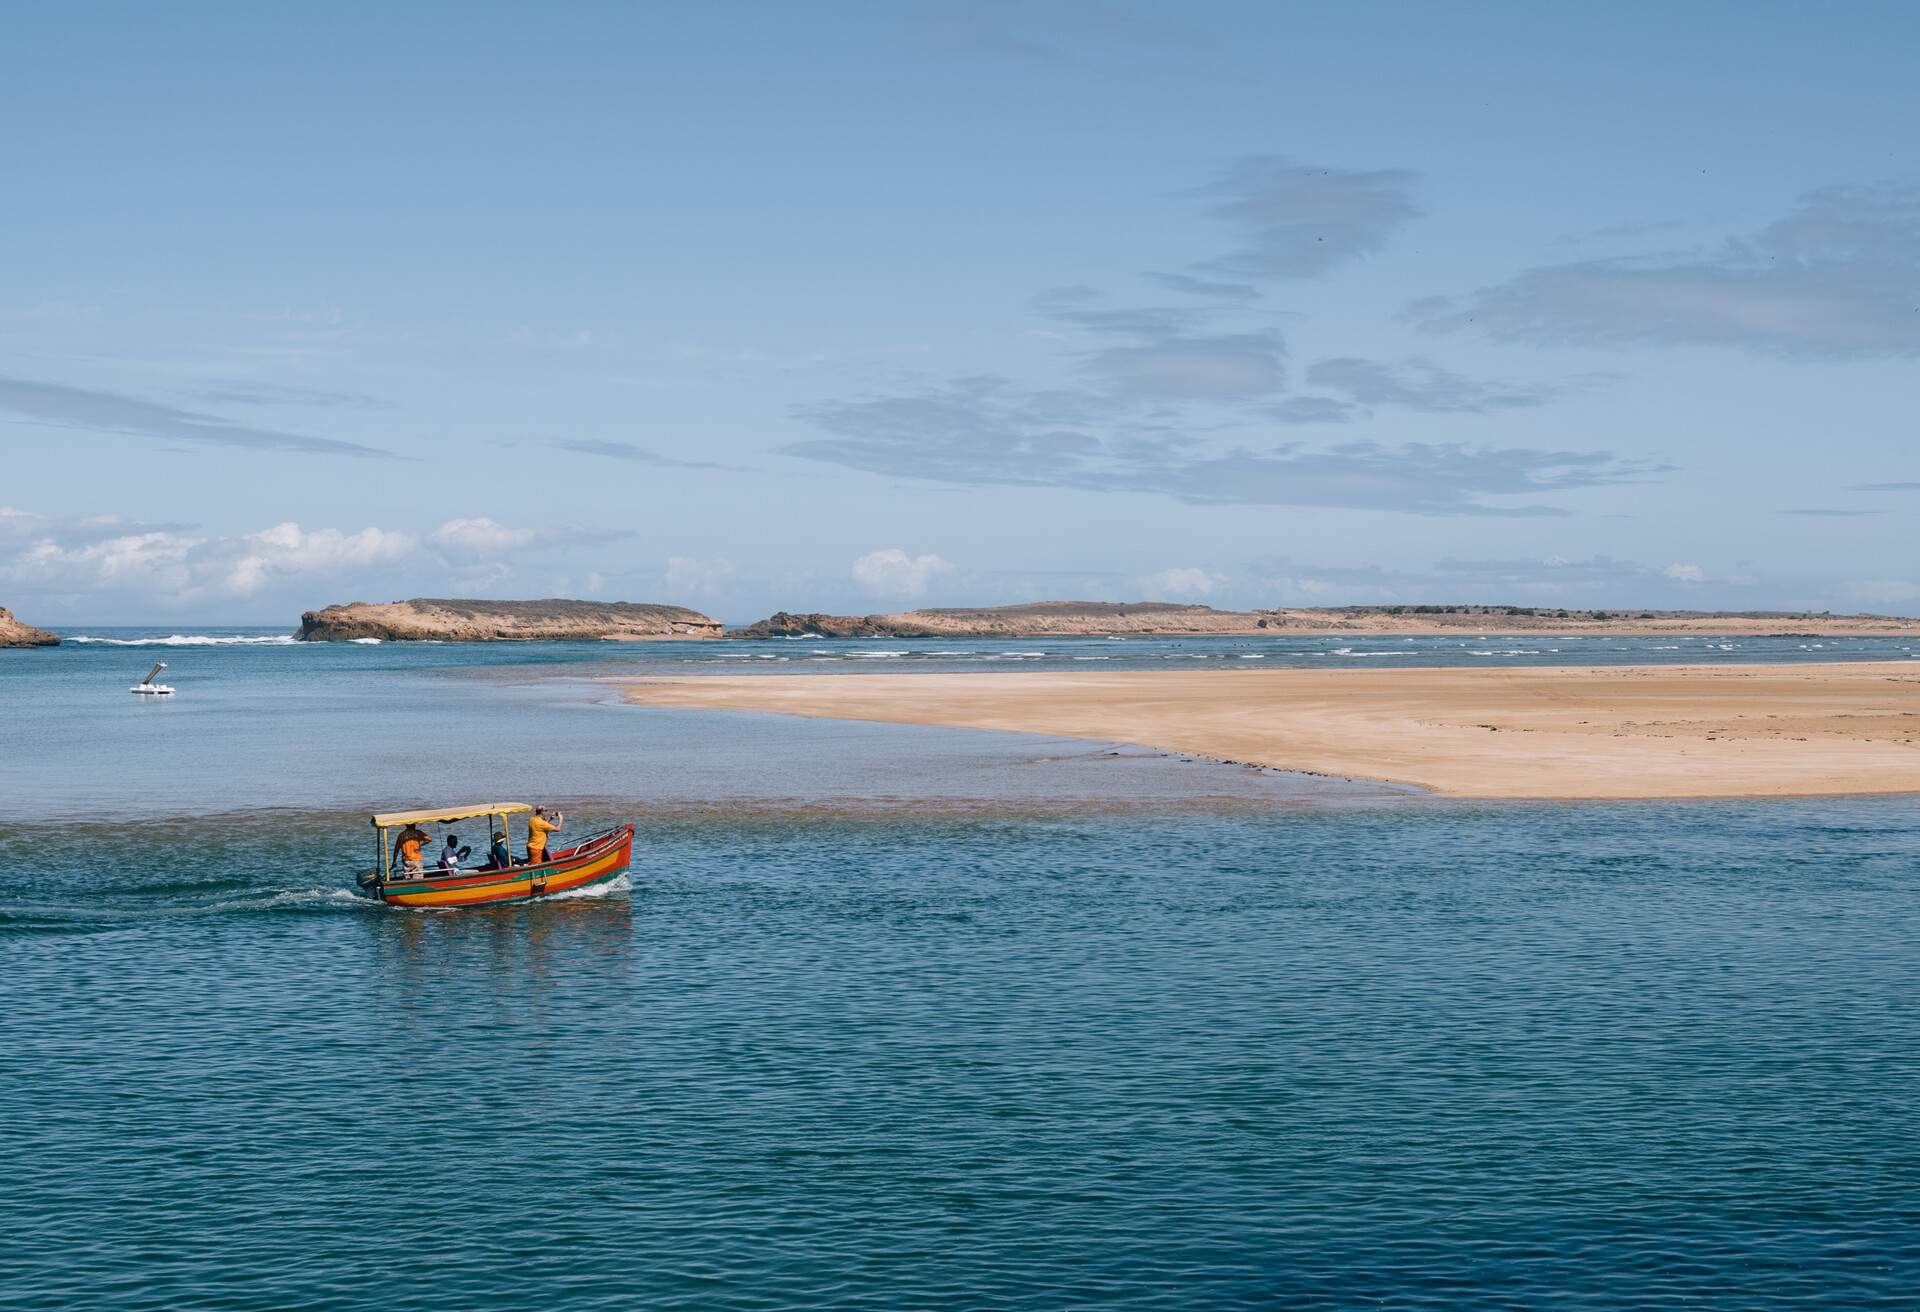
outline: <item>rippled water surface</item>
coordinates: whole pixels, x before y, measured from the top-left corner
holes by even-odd
[[[1909,799],[1575,806],[1443,803],[1039,741],[729,716],[658,716],[385,660],[384,674],[302,683],[270,648],[198,668],[172,707],[89,698],[91,676],[0,673],[0,1126],[0,1307],[144,1309],[1340,1309],[1911,1308],[1920,1283],[1919,813]],[[368,832],[358,801],[412,782],[527,792],[530,752],[584,825],[640,817],[632,876],[594,896],[450,914],[391,911],[347,893]],[[521,754],[445,749],[448,733],[503,733]],[[738,788],[760,805],[654,806]],[[410,712],[429,722],[419,741],[377,727]]]
[[[0,1197],[0,1302],[26,1307],[469,1308],[1909,1307],[1920,1282],[1920,1080],[1912,807],[1876,801],[1728,806],[1488,807],[984,822],[810,819],[651,827],[628,889],[495,912],[398,913],[351,901],[321,859],[330,829],[318,819],[135,834],[6,831],[5,1188]]]

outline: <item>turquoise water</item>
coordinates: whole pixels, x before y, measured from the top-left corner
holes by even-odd
[[[84,647],[74,660],[0,666],[0,963],[9,1005],[0,1014],[0,1306],[225,1309],[1911,1308],[1920,1271],[1920,1021],[1914,1018],[1920,813],[1908,799],[1649,805],[1460,804],[1046,740],[601,706],[586,685],[529,683],[500,664],[576,665],[579,651],[212,649],[171,705],[141,708]],[[363,798],[441,782],[532,794],[526,762],[485,752],[489,732],[536,754],[583,822],[640,818],[633,875],[600,895],[456,914],[395,912],[351,897],[345,873],[364,845]],[[151,795],[201,797],[177,819]]]

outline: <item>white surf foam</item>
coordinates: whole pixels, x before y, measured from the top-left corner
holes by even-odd
[[[120,646],[162,646],[175,647],[198,646],[254,645],[297,646],[297,639],[287,635],[260,635],[214,636],[173,634],[165,636],[137,638],[116,638],[79,635],[63,640],[69,643]]]
[[[624,872],[605,882],[546,895],[534,900],[543,901],[601,898],[616,893],[630,892],[633,886],[630,872]]]

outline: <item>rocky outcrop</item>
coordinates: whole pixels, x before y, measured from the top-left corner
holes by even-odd
[[[912,623],[907,616],[893,615],[842,616],[819,613],[798,614],[782,611],[762,620],[727,632],[727,638],[744,638],[831,637],[835,638],[910,637],[929,636],[933,631]]]
[[[369,638],[387,641],[514,641],[635,640],[665,638],[717,638],[723,635],[721,622],[687,608],[661,604],[613,603],[560,599],[509,601],[420,598],[379,604],[357,602],[304,613],[296,638],[305,641],[344,641]]]
[[[10,611],[0,607],[0,648],[46,646],[58,645],[60,640],[56,634],[27,625],[16,620]]]
[[[1204,605],[1155,602],[1117,603],[1063,601],[980,608],[929,608],[899,613],[856,616],[783,612],[726,634],[729,638],[815,637],[832,638],[1034,638],[1059,636],[1317,634],[1556,633],[1778,635],[1876,635],[1920,632],[1920,621],[1902,617],[1771,612],[1710,612],[1634,610],[1583,610],[1497,605],[1410,605],[1264,609],[1242,612],[1217,610]]]
[[[901,613],[856,616],[779,612],[763,621],[727,632],[730,638],[798,637],[802,636],[908,638],[941,637],[1027,637],[1130,634],[1179,635],[1248,633],[1270,628],[1271,621],[1264,614],[1220,611],[1206,606],[1155,602],[1127,603],[1075,602],[1067,601],[980,608],[931,608]]]

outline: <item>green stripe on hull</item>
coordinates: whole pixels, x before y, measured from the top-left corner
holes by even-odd
[[[439,893],[470,894],[504,885],[528,882],[528,876],[523,873],[496,880],[451,886],[428,883],[398,886],[388,885],[383,891],[388,897]],[[529,892],[492,899],[477,899],[498,901],[527,900],[553,892],[563,892],[590,887],[614,878],[629,867],[630,862],[622,862],[597,875],[559,889],[543,889],[540,893]],[[566,876],[555,877],[548,875],[548,883],[566,883]]]

